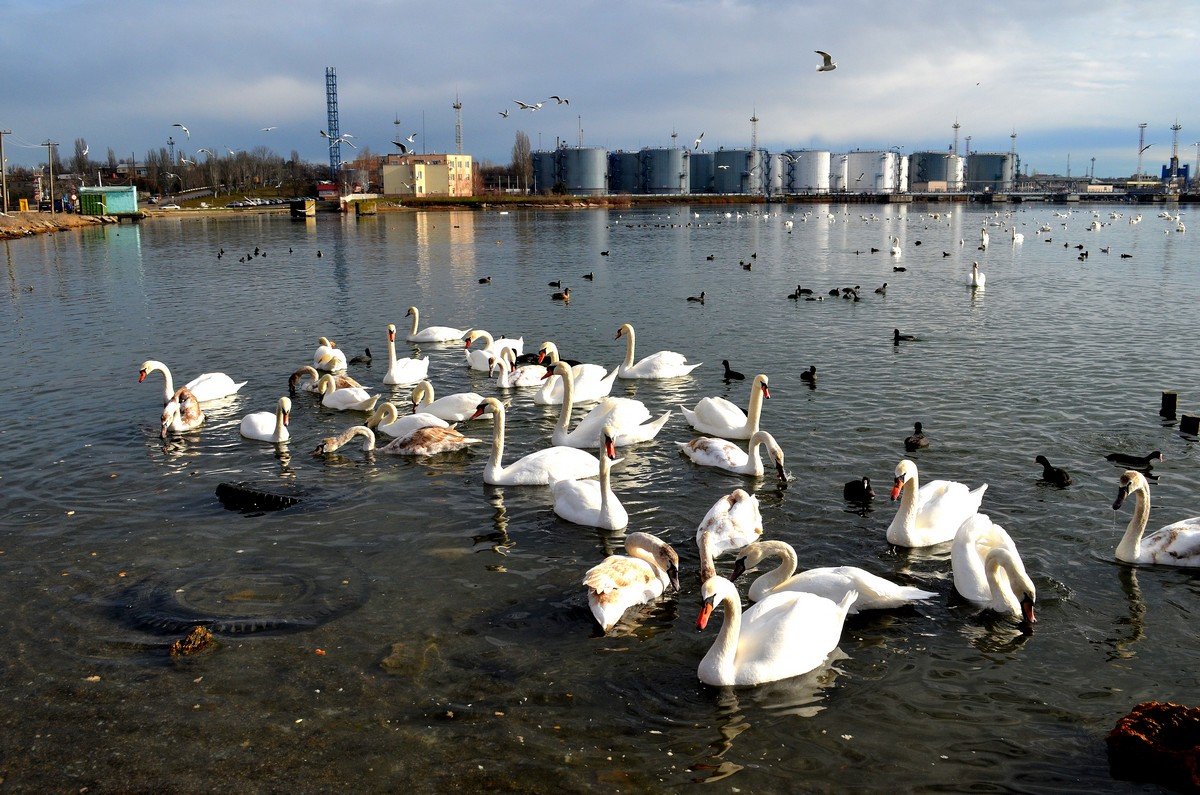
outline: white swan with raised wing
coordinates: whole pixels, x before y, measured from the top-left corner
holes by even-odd
[[[1014,541],[1000,525],[993,523],[986,514],[976,513],[961,524],[954,538],[951,557],[954,585],[959,594],[977,606],[1003,614],[1019,617],[1030,623],[1036,621],[1034,613],[1036,590],[1026,571]]]
[[[184,385],[199,403],[210,402],[236,394],[248,381],[238,383],[224,373],[218,372],[202,373]],[[155,360],[147,360],[141,364],[139,372],[139,384],[152,372],[158,371],[163,373],[164,381],[163,406],[171,401],[175,394],[171,372],[163,362]]]
[[[743,412],[737,405],[722,397],[707,397],[700,399],[692,411],[681,405],[684,418],[693,428],[702,433],[732,439],[748,439],[758,430],[763,400],[770,399],[769,380],[766,374],[758,374],[753,380],[750,390],[747,412]]]
[[[239,430],[241,436],[251,439],[276,443],[287,442],[291,436],[287,427],[291,410],[291,400],[285,396],[278,399],[276,412],[264,411],[254,412],[243,417],[240,423]]]
[[[626,340],[626,356],[618,371],[619,377],[625,379],[664,379],[685,376],[702,364],[689,364],[684,355],[673,351],[660,351],[635,362],[635,333],[631,324],[625,323],[620,326],[614,339],[620,339],[623,335]]]
[[[891,498],[901,500],[899,508],[887,531],[887,540],[896,546],[923,547],[951,541],[963,522],[977,512],[987,487],[986,483],[973,491],[959,481],[935,480],[920,487],[917,466],[912,460],[904,459],[897,464]]]
[[[599,474],[601,464],[594,456],[575,448],[556,446],[536,451],[506,466],[501,465],[505,432],[505,408],[499,400],[488,397],[477,408],[475,416],[481,416],[486,412],[491,411],[494,425],[492,451],[483,473],[484,482],[493,485],[533,486],[548,485],[556,481],[592,477]]]
[[[561,361],[555,365],[554,373],[562,378],[564,390],[559,419],[552,434],[553,444],[579,448],[589,448],[598,445],[605,425],[613,427],[615,445],[623,446],[651,440],[659,433],[671,414],[668,410],[656,420],[650,421],[650,412],[641,401],[627,398],[605,397],[579,422],[574,430],[568,431],[574,400],[574,381],[571,369],[566,363]]]
[[[418,330],[419,320],[419,310],[414,306],[409,306],[405,316],[413,318],[410,332],[406,337],[406,341],[421,343],[448,342],[461,340],[468,330],[444,326],[428,326],[424,329]]]
[[[669,544],[643,531],[627,534],[624,544],[627,555],[612,555],[586,572],[583,583],[588,590],[588,604],[593,616],[606,633],[617,623],[629,608],[650,602],[664,593],[669,585],[679,591],[678,568],[678,555]]]

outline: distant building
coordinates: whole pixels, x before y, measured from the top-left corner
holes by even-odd
[[[442,196],[457,197],[473,195],[474,178],[472,156],[463,154],[446,154],[398,155],[392,154],[385,157],[382,167],[383,193],[390,196],[411,197]]]

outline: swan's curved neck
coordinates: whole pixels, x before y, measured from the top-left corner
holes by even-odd
[[[494,473],[502,469],[501,463],[505,438],[505,412],[502,405],[492,404],[491,409],[493,417],[493,436],[491,454],[487,466],[488,470]]]
[[[556,428],[556,432],[563,434],[567,434],[569,429],[570,418],[573,407],[573,397],[574,383],[573,374],[569,368],[565,368],[565,373],[561,376],[563,384],[563,401],[561,407],[559,419]]]
[[[764,470],[761,455],[761,448],[764,443],[764,439],[756,433],[751,438],[748,454],[747,465],[749,473],[759,478],[764,474]],[[757,421],[754,426],[757,427]]]
[[[731,587],[722,587],[719,592],[721,603],[724,609],[724,617],[721,629],[712,648],[715,653],[713,662],[722,679],[726,681],[732,681],[736,668],[736,656],[742,616],[740,600],[735,589]]]
[[[496,345],[494,339],[490,333],[483,330],[479,330],[476,336],[476,340],[481,339],[485,341],[484,350],[492,351]]]
[[[752,389],[748,404],[747,417],[747,423],[752,433],[759,429],[760,418],[764,397],[761,383],[756,379],[752,385]]]
[[[1019,561],[1009,550],[1002,548],[995,548],[988,553],[984,565],[987,584],[990,592],[992,608],[1000,612],[1020,613],[1020,598],[1016,592],[1016,585],[1020,584],[1023,590],[1032,590],[1028,577]],[[1002,570],[1006,576],[1003,582],[999,577]]]
[[[632,327],[629,327],[626,332],[626,354],[623,366],[628,368],[633,367],[635,355],[635,333]]]
[[[395,334],[388,334],[388,350],[389,370],[397,363],[397,357],[395,339]]]
[[[431,382],[426,380],[420,382],[417,388],[420,390],[420,400],[417,406],[427,406],[433,403],[435,398],[435,393],[434,388]]]
[[[415,336],[418,332],[419,320],[419,310],[412,306],[410,309],[412,317],[411,334]]]
[[[366,452],[374,449],[375,443],[374,433],[370,429],[365,426],[353,426],[336,437],[334,437],[334,444],[331,449],[334,450],[341,448],[356,436],[361,435],[367,440],[363,447]]]
[[[153,368],[162,372],[164,379],[164,395],[163,400],[165,405],[170,402],[174,395],[173,379],[170,370],[164,363],[156,361],[152,363]]]
[[[700,580],[702,584],[712,577],[716,574],[714,561],[709,546],[709,533],[703,532],[698,536],[697,543],[700,560],[700,568],[699,572]]]
[[[600,514],[602,518],[608,514],[609,504],[611,492],[610,479],[610,473],[611,463],[608,457],[607,452],[602,444],[600,452],[600,465],[599,472],[600,494]]]
[[[772,593],[782,583],[793,576],[797,567],[797,556],[793,547],[789,544],[779,541],[758,542],[766,556],[775,555],[781,557],[781,563],[773,570],[764,574],[755,583],[761,582],[766,589],[766,593]]]
[[[900,528],[907,530],[911,528],[915,522],[917,511],[917,497],[919,489],[919,475],[916,471],[903,485],[900,504],[892,526],[896,527],[896,521],[900,522]]]
[[[285,413],[284,406],[281,404],[277,406],[275,426],[272,439],[275,441],[284,441],[289,437],[287,427],[284,421]]]
[[[1116,551],[1117,558],[1125,560],[1135,560],[1140,550],[1140,543],[1148,522],[1150,507],[1149,493],[1147,487],[1140,487],[1134,493],[1135,502],[1132,516]]]

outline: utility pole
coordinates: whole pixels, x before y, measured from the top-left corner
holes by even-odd
[[[48,151],[48,161],[49,175],[50,195],[51,215],[55,214],[54,203],[54,183],[53,160],[53,147],[58,146],[57,142],[47,140],[43,145],[47,147]]]
[[[1134,177],[1140,181],[1142,175],[1143,163],[1143,154],[1146,148],[1144,141],[1145,131],[1148,123],[1139,123],[1139,147],[1137,165],[1137,172]]]
[[[1096,158],[1093,156],[1090,158],[1091,162],[1090,179],[1094,180],[1095,176],[1095,171],[1094,167]]]
[[[7,169],[6,160],[4,157],[4,136],[12,134],[12,130],[0,130],[0,190],[3,196],[3,207],[2,212],[6,215],[8,211],[7,174]],[[1200,145],[1198,145],[1198,158],[1200,158]]]
[[[175,142],[172,136],[169,136],[167,140],[169,151],[169,156],[168,161],[173,168],[176,165],[175,156]]]

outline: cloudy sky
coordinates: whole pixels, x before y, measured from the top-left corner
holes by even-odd
[[[5,151],[11,163],[33,166],[45,152],[28,144],[59,140],[65,159],[80,136],[102,160],[110,146],[122,157],[161,147],[173,133],[182,150],[269,147],[285,157],[294,149],[309,161],[327,161],[324,68],[337,68],[341,129],[376,152],[393,150],[389,140],[415,131],[426,152],[454,150],[454,95],[463,103],[464,150],[482,160],[508,162],[515,132],[525,130],[536,148],[576,142],[582,125],[585,145],[627,149],[670,145],[673,129],[689,144],[703,130],[705,149],[749,146],[751,114],[758,114],[760,145],[774,151],[790,148],[945,150],[957,118],[974,151],[1007,151],[1015,128],[1024,168],[1044,172],[1084,173],[1095,156],[1097,176],[1130,174],[1136,166],[1138,123],[1147,122],[1148,172],[1170,155],[1171,123],[1180,119],[1183,162],[1195,163],[1199,139],[1200,2],[1016,1],[1001,3],[733,0],[554,2],[273,2],[0,0],[0,129],[12,129]],[[834,54],[836,71],[817,74],[815,48]],[[547,103],[536,112],[518,110],[513,100]],[[176,121],[191,128],[191,141],[170,125]],[[570,99],[569,107],[546,99],[553,93]]]

